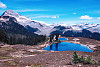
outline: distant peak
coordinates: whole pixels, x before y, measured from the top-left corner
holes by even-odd
[[[6,16],[10,16],[15,17],[19,17],[21,15],[18,13],[16,13],[12,10],[7,10],[1,15]]]
[[[9,10],[4,11],[6,12],[15,12],[13,10],[9,9]]]
[[[11,10],[7,10],[2,14],[4,15],[13,13],[15,12]]]

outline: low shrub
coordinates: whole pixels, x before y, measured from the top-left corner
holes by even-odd
[[[31,65],[31,67],[43,67],[42,63],[41,65]]]
[[[82,55],[80,58],[75,50],[73,54],[73,58],[72,62],[76,64],[78,63],[89,64],[97,64],[97,62],[91,59],[93,58],[89,56],[86,58],[85,59]]]

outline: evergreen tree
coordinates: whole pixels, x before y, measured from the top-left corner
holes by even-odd
[[[58,41],[59,35],[58,33],[54,34],[56,35],[56,41]]]
[[[54,37],[54,35],[52,33],[50,36],[50,41],[51,43]]]
[[[89,39],[93,39],[93,38],[90,34]]]
[[[76,51],[74,51],[73,56],[73,63],[79,63],[79,59],[78,55]]]
[[[7,36],[3,30],[0,30],[0,41],[6,43],[8,42],[8,40]]]

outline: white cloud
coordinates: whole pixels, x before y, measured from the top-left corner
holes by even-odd
[[[33,20],[33,21],[42,23],[43,24],[49,25],[49,24],[42,21]]]
[[[75,14],[77,13],[72,13]]]
[[[100,24],[100,21],[96,19],[94,20],[76,20],[68,21],[64,21],[62,22],[61,20],[61,24],[62,23],[72,26],[71,25],[79,24],[86,23],[92,24],[92,23],[96,24]],[[60,23],[60,22],[59,22],[59,23]]]
[[[0,3],[0,8],[4,8],[2,9],[7,8],[7,6],[1,2]]]
[[[57,14],[53,15],[41,14],[32,14],[27,16],[32,16],[29,18],[33,19],[38,18],[50,18],[48,19],[52,18],[53,19],[60,18],[60,16],[66,15],[68,14]]]
[[[87,15],[84,16],[81,16],[80,19],[91,19],[93,18]]]
[[[100,19],[100,17],[96,18],[99,19]]]
[[[51,18],[59,18],[59,16],[54,16]]]
[[[30,17],[33,18],[59,18],[59,16],[52,16],[46,15],[48,16],[44,15],[46,16],[42,16]]]
[[[12,10],[15,12],[24,12],[35,11],[51,11],[49,10]]]
[[[50,16],[37,16],[35,17],[30,17],[33,18],[50,18]]]

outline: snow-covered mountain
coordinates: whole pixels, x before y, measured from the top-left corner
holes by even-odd
[[[51,32],[59,30],[63,32],[63,33],[69,30],[77,31],[80,32],[84,29],[86,29],[92,32],[99,32],[100,34],[100,24],[92,24],[86,23],[82,24],[78,24],[71,26],[66,25],[68,24],[48,24],[44,22],[40,21],[32,20],[25,16],[21,16],[19,13],[15,13],[15,12],[11,10],[8,10],[4,12],[1,17],[0,20],[7,21],[10,19],[2,18],[2,16],[6,16],[10,17],[8,16],[13,17],[17,20],[14,21],[17,22],[17,23],[22,25],[26,28],[32,32],[33,32],[40,35],[48,35],[46,36],[50,35]]]
[[[16,13],[11,10],[8,10],[6,11],[1,15],[6,16],[10,16],[15,17],[19,17],[22,16],[18,13]]]
[[[72,26],[73,30],[81,30],[86,29],[92,32],[99,32],[100,34],[100,24],[95,24],[83,23],[85,24],[80,24],[74,25]]]
[[[16,18],[17,22],[18,23],[24,26],[25,27],[29,26],[33,28],[37,28],[39,30],[34,33],[41,35],[47,34],[48,36],[49,34],[52,29],[52,27],[48,24],[41,21],[32,20],[24,16],[22,16],[18,13],[16,13],[11,10],[8,10],[4,12],[2,16],[10,16]]]
[[[33,22],[37,23],[41,23],[43,26],[47,24],[46,23],[38,21],[35,21],[30,19],[25,16],[21,16],[19,13],[15,13],[15,12],[11,10],[8,10],[4,12],[3,15],[4,16],[11,16],[15,18],[17,18],[15,19],[19,22],[18,23],[25,26],[29,24],[31,25],[31,23],[35,23]],[[32,26],[33,26],[34,25],[32,25]]]

